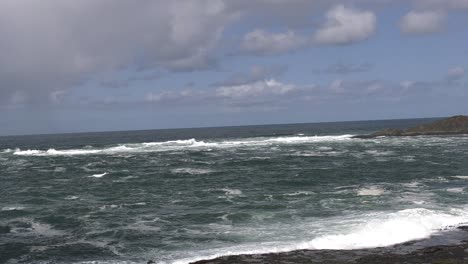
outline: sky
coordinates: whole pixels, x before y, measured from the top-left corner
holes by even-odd
[[[450,116],[458,114],[468,114],[468,0],[184,0],[99,0],[1,0],[0,5],[0,135],[151,129],[166,128],[317,122]]]

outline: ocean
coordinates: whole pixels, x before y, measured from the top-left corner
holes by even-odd
[[[353,249],[381,247],[429,237],[468,223],[468,135],[362,139],[353,139],[352,135],[371,133],[387,127],[404,128],[433,120],[427,119],[371,121],[158,130],[0,137],[0,263],[146,263],[149,259],[159,263],[184,263],[226,255],[283,252],[299,249]]]

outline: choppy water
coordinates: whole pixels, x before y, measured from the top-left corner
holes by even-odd
[[[425,237],[468,221],[468,136],[359,139],[351,139],[350,135],[370,132],[386,127],[404,127],[428,120],[402,120],[394,121],[335,123],[124,132],[13,137],[0,137],[0,262],[13,263],[140,263],[152,259],[159,263],[182,263],[229,254],[274,252],[298,249],[347,249],[385,246]]]

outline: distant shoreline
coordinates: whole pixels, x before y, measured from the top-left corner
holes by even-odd
[[[390,136],[391,137],[399,137],[422,136],[432,136],[455,135],[468,134],[468,116],[459,115],[443,119],[437,120],[433,122],[419,125],[417,126],[404,129],[390,128],[385,129],[371,134],[365,135],[357,135],[352,138],[359,138],[364,139]]]

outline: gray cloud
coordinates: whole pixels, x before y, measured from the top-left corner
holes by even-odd
[[[176,71],[202,69],[206,69],[214,65],[215,61],[211,53],[220,39],[225,26],[237,16],[230,12],[222,0],[182,1],[118,1],[108,0],[98,1],[88,0],[78,1],[66,0],[24,1],[6,0],[0,2],[0,96],[1,104],[19,101],[17,94],[23,94],[21,101],[38,101],[50,98],[50,94],[76,85],[101,73],[119,70],[123,67],[133,67],[141,69],[163,68]]]
[[[426,34],[438,32],[442,30],[445,20],[446,14],[441,11],[436,11],[426,10],[424,11],[412,11],[405,15],[402,19],[400,23],[400,27],[402,31],[407,34]]]
[[[136,81],[153,80],[159,78],[161,73],[168,74],[175,71],[192,71],[217,69],[221,57],[219,45],[226,28],[234,22],[244,19],[256,27],[275,28],[287,28],[291,30],[281,32],[265,30],[246,31],[244,49],[254,55],[268,55],[289,52],[309,46],[312,39],[323,45],[347,44],[364,40],[375,32],[376,17],[373,12],[337,5],[327,13],[325,22],[315,35],[305,36],[303,32],[312,31],[311,18],[341,1],[315,0],[211,0],[189,1],[180,0],[168,1],[161,0],[145,1],[105,0],[53,0],[31,1],[3,0],[0,4],[0,107],[17,107],[26,104],[56,103],[68,95],[70,88],[79,86],[90,80],[101,80],[102,75],[109,76],[118,71],[138,70],[137,76],[122,80],[105,80],[100,83],[107,87],[129,87]],[[235,77],[226,81],[225,86],[247,84],[278,75],[266,70]],[[465,0],[436,1],[428,0],[427,8],[465,8]],[[352,4],[375,5],[388,2],[387,0],[351,0]]]
[[[260,29],[255,30],[250,32],[245,35],[241,44],[241,48],[244,52],[256,55],[269,55],[280,54],[290,52],[298,49],[305,46],[307,43],[307,39],[303,36],[299,35],[292,31],[290,31],[279,33],[273,33],[265,31]]]
[[[338,45],[349,44],[362,41],[368,38],[374,33],[376,26],[376,17],[374,13],[370,11],[364,11],[352,8],[348,8],[342,5],[338,5],[327,11],[325,24],[315,33],[314,39],[316,43],[324,45]]]

